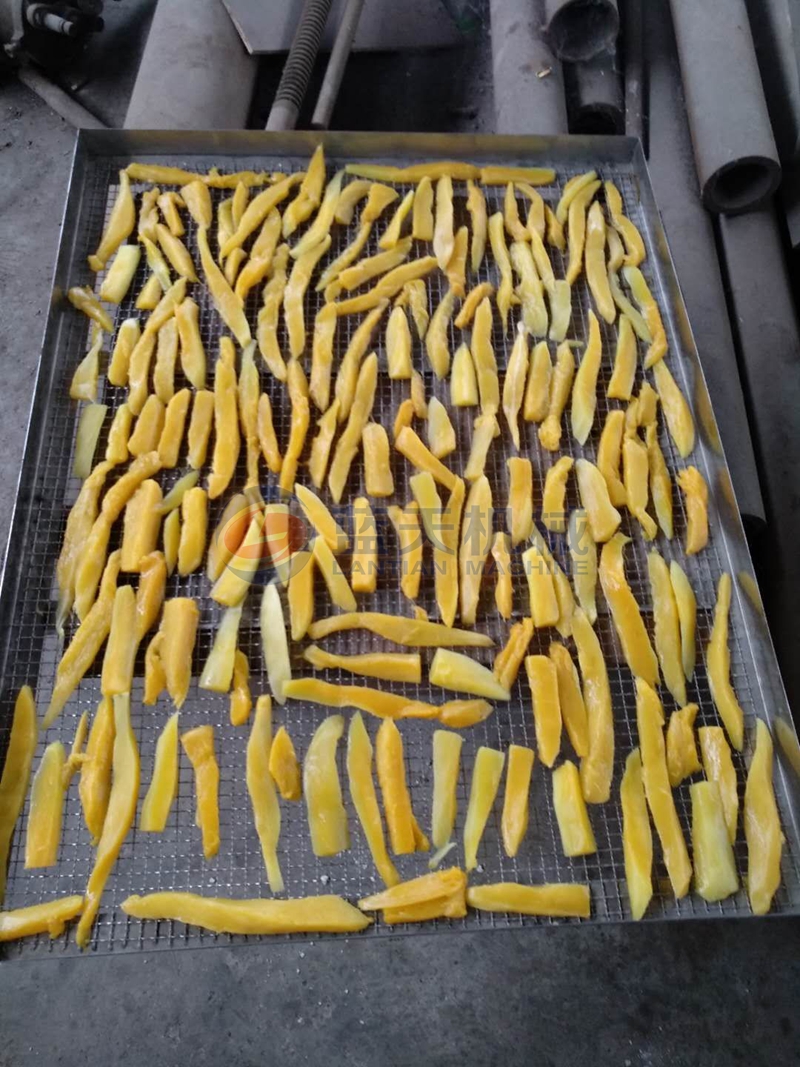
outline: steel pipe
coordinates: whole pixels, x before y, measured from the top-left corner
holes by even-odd
[[[655,4],[646,8],[644,30],[644,62],[649,77],[650,173],[685,299],[737,498],[749,534],[763,525],[765,514],[755,457],[715,240],[713,220],[700,203],[690,137],[680,87],[680,75],[668,6]]]
[[[619,14],[616,0],[544,0],[545,32],[554,53],[561,59],[567,61],[585,61],[609,49],[615,43],[619,30]]]
[[[328,128],[352,47],[358,25],[364,5],[364,0],[348,0],[341,19],[311,122],[312,128],[321,129]]]
[[[625,117],[625,134],[639,138],[642,143],[646,158],[649,155],[644,117],[646,110],[646,79],[644,61],[643,0],[624,0],[622,40],[624,83]]]
[[[760,475],[767,504],[767,549],[762,555],[767,613],[790,702],[796,710],[800,707],[800,658],[797,654],[797,632],[800,616],[797,593],[800,588],[800,509],[797,496],[798,470],[800,464],[800,334],[775,209],[771,203],[756,212],[719,221],[732,318],[736,330],[740,361],[750,408]]]
[[[734,214],[750,210],[767,200],[779,186],[781,171],[766,104],[744,0],[670,0],[686,103],[703,203],[713,213]]]
[[[491,0],[491,34],[496,132],[511,134],[559,134],[567,132],[567,116],[561,64],[542,35],[543,0]]]
[[[616,59],[616,52],[606,52],[586,62],[564,65],[570,132],[584,134],[617,135],[625,132],[625,109],[622,82]]]
[[[125,127],[144,129],[239,129],[246,127],[257,71],[257,60],[247,53],[223,5],[217,0],[159,0],[155,12],[125,120]]]

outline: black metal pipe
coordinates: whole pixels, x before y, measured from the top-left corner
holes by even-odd
[[[606,52],[585,62],[564,65],[564,71],[570,132],[582,134],[617,135],[625,133],[625,112],[622,83],[615,52]]]

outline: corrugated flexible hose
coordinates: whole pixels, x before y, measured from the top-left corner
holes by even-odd
[[[332,0],[305,0],[304,6],[286,62],[266,126],[266,130],[294,129],[307,88],[331,6]]]

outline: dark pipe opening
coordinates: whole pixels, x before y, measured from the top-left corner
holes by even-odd
[[[609,105],[596,104],[598,105],[586,105],[578,109],[574,120],[571,124],[571,132],[590,135],[619,135],[624,133],[624,120],[620,110]]]
[[[585,61],[608,49],[615,42],[619,29],[619,16],[616,6],[608,0],[573,0],[561,8],[551,19],[548,29],[548,37],[554,52],[561,58],[568,61]]]
[[[774,192],[777,184],[776,168],[769,160],[752,158],[733,163],[717,172],[707,189],[704,198],[709,209],[726,214],[733,214],[752,208]]]

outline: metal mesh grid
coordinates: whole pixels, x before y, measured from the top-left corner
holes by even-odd
[[[170,922],[142,922],[127,918],[118,906],[127,895],[174,888],[237,898],[268,893],[244,778],[247,727],[233,728],[228,720],[228,698],[198,689],[197,677],[212,644],[221,609],[208,598],[210,583],[201,573],[168,579],[167,596],[195,595],[201,608],[192,687],[181,715],[181,729],[208,722],[214,724],[220,773],[221,848],[215,860],[204,861],[194,817],[193,773],[182,754],[179,791],[165,831],[150,835],[133,828],[108,881],[90,947],[96,951],[244,942]],[[4,750],[16,691],[26,681],[34,685],[40,709],[49,701],[60,650],[53,625],[57,595],[53,574],[67,515],[79,488],[70,471],[78,406],[68,399],[69,380],[88,345],[87,320],[68,308],[37,479],[16,616],[7,622],[9,647],[0,710],[0,750]],[[630,916],[625,882],[618,789],[625,758],[636,742],[634,685],[600,592],[597,631],[605,655],[614,705],[616,748],[612,799],[588,810],[598,846],[596,855],[570,860],[563,857],[552,803],[550,773],[537,762],[532,779],[529,830],[516,859],[504,855],[500,835],[500,797],[486,828],[473,881],[582,881],[591,887],[593,921],[623,920]],[[311,852],[304,804],[282,804],[281,863],[289,895],[335,892],[353,900],[381,887],[346,788],[343,743],[338,754],[353,844],[347,854],[318,860]],[[13,841],[5,907],[12,908],[83,890],[93,858],[74,781],[67,795],[58,866],[40,871],[24,871],[25,807]],[[699,557],[684,557],[685,509],[674,488],[675,536],[671,543],[659,534],[656,544],[666,559],[679,558],[696,592],[698,664],[687,698],[700,705],[697,726],[718,722],[709,691],[704,653],[712,622],[716,579],[730,565],[711,510],[711,543]],[[489,720],[465,732],[458,796],[457,849],[447,860],[458,863],[474,755],[480,744],[506,749],[511,742],[536,747],[527,681],[523,669],[508,704],[499,704]],[[520,419],[523,454],[533,459],[535,514],[539,518],[545,474],[560,454],[593,459],[609,403],[605,394],[613,363],[615,329],[602,322],[603,356],[594,429],[584,449],[571,438],[565,414],[561,453],[541,450],[534,425]],[[116,170],[128,160],[96,159],[90,162],[84,186],[79,237],[70,285],[95,281],[84,264],[116,196]],[[674,901],[657,844],[650,919],[749,914],[745,892],[714,905],[694,895]],[[408,776],[415,812],[423,828],[430,825],[432,724],[409,720],[402,725]],[[143,654],[141,650],[132,697],[132,720],[141,755],[141,800],[150,780],[156,740],[172,708],[164,695],[154,709],[142,706]],[[449,383],[436,380],[412,326],[414,367],[424,376],[426,393],[447,403],[460,445],[447,463],[461,474],[468,455],[474,409],[449,409]],[[649,253],[642,270],[663,309],[667,296],[654,269],[653,236],[639,201],[633,165],[602,169],[620,188],[627,212],[644,234]],[[751,658],[736,597],[731,613],[731,676],[749,728],[755,713]],[[36,765],[46,743],[58,738],[70,745],[80,713],[95,710],[99,697],[99,659],[38,747]],[[637,522],[624,512],[622,529],[633,539],[626,553],[627,575],[648,626],[652,629],[645,543]],[[397,928],[377,923],[362,935],[544,924],[552,920],[471,912],[466,919]],[[378,522],[382,560],[396,557],[396,543],[384,507],[409,500],[409,464],[393,453],[394,498],[371,502]],[[239,643],[249,658],[253,696],[267,689],[258,625],[257,590],[247,598]],[[325,709],[293,701],[273,711],[275,728],[285,722],[301,758]],[[486,470],[494,495],[496,529],[505,529],[506,459],[514,450],[505,427],[490,450]],[[505,624],[494,610],[492,582],[484,580],[478,619],[500,647],[512,623],[528,612],[526,583],[515,582],[514,619]],[[800,902],[800,858],[792,839],[784,852],[782,885],[774,901],[775,912],[794,911]],[[380,375],[373,416],[389,430],[409,384]],[[204,286],[192,286],[211,370],[222,325]],[[365,607],[406,615],[411,608],[389,566]],[[292,416],[284,389],[258,360],[262,386],[271,396],[277,438],[284,448]],[[192,167],[299,169],[304,160],[193,158]],[[586,341],[590,298],[583,276],[574,288],[571,337]],[[380,649],[382,641],[359,631],[329,637],[325,647],[344,653]],[[51,943],[45,936],[11,947],[10,954],[77,952],[71,932]],[[689,396],[687,368],[670,315],[666,315],[672,372]],[[517,310],[505,336],[495,315],[493,342],[501,379],[512,347]],[[99,398],[110,406],[97,454],[103,453],[110,420],[126,393],[102,381]],[[335,343],[334,373],[361,316],[339,319]],[[412,688],[421,699],[439,702],[447,696],[426,681],[432,650],[422,650],[424,684]],[[338,255],[356,231],[335,225],[324,265]],[[674,791],[681,823],[689,840],[689,782]],[[581,168],[564,168],[542,195],[554,207],[565,182]],[[671,473],[686,465],[677,455],[660,419],[660,442]],[[345,501],[365,492],[360,455],[350,472]],[[136,313],[132,303],[147,274],[143,264],[115,322]],[[231,491],[245,482],[244,459],[228,493],[211,505],[209,520],[212,529]],[[420,855],[396,858],[402,877],[411,877],[427,869]],[[418,602],[437,618],[432,576],[424,577]],[[446,279],[437,271],[427,280],[431,312],[444,292]],[[315,618],[334,611],[321,581],[316,581]],[[555,555],[569,574],[565,536],[546,534]],[[455,226],[467,222],[464,183],[456,183]],[[312,285],[305,301],[308,327],[323,301]],[[299,645],[291,645],[294,674],[312,673]],[[185,470],[185,441],[177,469],[159,475],[164,491]],[[373,254],[392,207],[374,228],[363,255]],[[493,258],[488,254],[474,282],[497,279]],[[746,871],[746,849],[741,829],[734,849],[741,877]],[[529,652],[546,652],[553,633],[536,632]],[[490,213],[502,209],[503,188],[486,190]],[[385,369],[384,319],[372,342]],[[260,299],[259,286],[248,295],[247,315],[253,324]],[[748,750],[734,758],[742,795]],[[186,242],[197,259],[193,221],[186,217]],[[567,508],[579,506],[574,477],[569,477]],[[276,492],[275,481],[262,467],[265,499]],[[327,680],[360,682],[342,671],[324,671]],[[551,248],[556,276],[563,276],[566,262]],[[489,666],[495,650],[473,650]],[[464,338],[451,324],[451,351]],[[574,756],[564,735],[561,756]],[[785,824],[788,800],[778,792]],[[666,712],[675,706],[662,686]],[[690,461],[704,468],[700,448]],[[278,339],[288,351],[282,320]],[[339,516],[353,533],[346,509]],[[215,204],[230,192],[212,192]],[[176,370],[176,389],[186,384]]]

